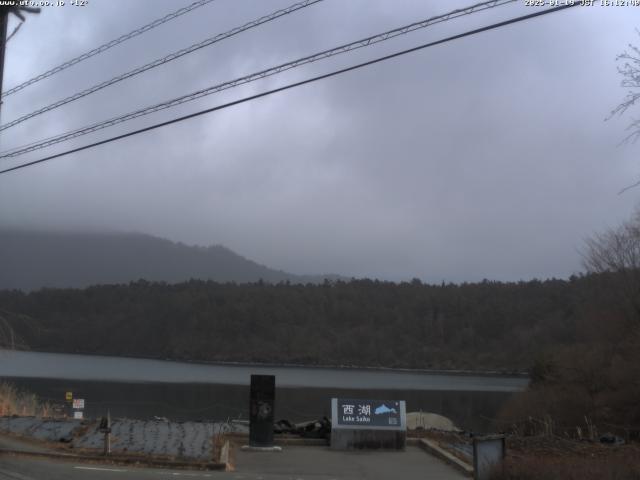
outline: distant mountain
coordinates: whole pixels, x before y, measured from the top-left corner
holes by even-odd
[[[294,275],[278,270],[274,270],[247,259],[222,246],[199,247],[191,246],[144,234],[102,233],[58,233],[37,231],[0,229],[0,289],[34,290],[44,287],[84,287],[97,284],[127,283],[141,279],[174,283],[192,279],[196,279],[243,283],[262,280],[269,283],[289,281],[293,283],[318,283],[326,279],[337,279],[336,275]]]

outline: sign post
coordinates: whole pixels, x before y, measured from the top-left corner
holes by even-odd
[[[72,401],[73,415],[74,419],[83,419],[83,411],[85,407],[85,400],[80,398],[74,398]]]
[[[110,412],[108,409],[106,417],[102,417],[99,427],[99,431],[104,432],[104,455],[107,456],[111,454],[111,441],[110,437],[111,429],[111,423]]]
[[[340,450],[369,448],[374,449],[390,449],[403,450],[406,445],[406,401],[395,400],[346,399],[332,398],[332,407],[331,448]]]
[[[489,436],[474,437],[473,444],[473,454],[474,480],[488,480],[498,472],[502,471],[506,451],[505,444],[505,435],[487,435]]]
[[[65,400],[66,404],[65,409],[65,416],[73,416],[72,399],[73,401],[73,392],[71,391],[66,391],[65,394]]]

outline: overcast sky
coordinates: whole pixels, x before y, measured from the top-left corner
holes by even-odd
[[[603,121],[624,95],[614,58],[631,42],[639,44],[640,8],[578,7],[416,52],[390,61],[32,167],[0,176],[0,226],[143,232],[195,245],[222,244],[255,261],[295,273],[333,273],[398,280],[418,277],[426,281],[513,280],[567,276],[582,270],[579,251],[586,237],[629,218],[637,202],[640,188],[618,196],[617,191],[640,178],[640,144],[618,147],[632,115]],[[467,5],[472,1],[418,0],[327,0],[182,58],[0,133],[0,150],[41,139],[331,47]],[[277,0],[217,0],[3,100],[2,124],[113,76],[295,2]],[[7,45],[4,90],[190,2],[159,0],[88,0],[88,6],[44,7],[40,15],[32,15]],[[378,56],[532,11],[523,1],[441,24],[368,48],[309,65],[12,160],[0,160],[2,166],[13,165]]]

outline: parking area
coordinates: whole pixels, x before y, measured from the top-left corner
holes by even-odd
[[[238,479],[244,478],[251,479],[262,477],[266,480],[274,479],[317,480],[356,480],[365,479],[378,480],[400,478],[407,480],[417,479],[454,480],[468,478],[442,461],[434,457],[418,447],[408,446],[405,451],[334,451],[326,447],[294,446],[285,446],[281,452],[258,452],[235,449],[235,473]]]

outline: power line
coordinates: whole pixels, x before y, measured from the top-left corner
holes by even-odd
[[[55,102],[0,126],[0,132],[21,123],[29,119],[94,93],[107,87],[172,61],[203,48],[209,46],[245,31],[320,2],[324,0],[305,0],[257,19],[223,33],[214,36],[136,68],[132,70],[95,85],[75,94]]]
[[[15,166],[0,171],[0,175],[55,159],[64,156],[118,140],[122,139],[203,115],[290,89],[325,79],[398,57],[430,47],[491,30],[570,8],[580,5],[579,2],[542,10],[537,12],[503,21],[431,42],[384,56],[365,62],[287,85],[220,105],[167,121],[156,124],[137,130],[69,150],[40,159]]]
[[[178,17],[210,3],[215,0],[198,0],[190,5],[179,9],[117,38],[95,48],[61,64],[16,86],[2,93],[2,97],[6,97],[42,80],[62,71],[78,63],[103,52],[117,45],[142,34]]]
[[[137,118],[185,103],[222,91],[274,75],[307,64],[358,49],[366,47],[439,23],[480,11],[512,3],[519,0],[491,0],[453,11],[378,34],[311,55],[219,84],[154,105],[147,107],[85,127],[68,132],[52,138],[46,139],[31,145],[16,149],[9,153],[0,155],[0,158],[9,158],[17,156],[75,138]]]
[[[43,139],[37,140],[18,146],[9,148],[0,152],[0,159],[5,158],[11,157],[13,153],[18,151],[18,150],[26,148],[32,146],[39,144],[37,143],[48,141],[57,138],[59,134],[50,136]]]

